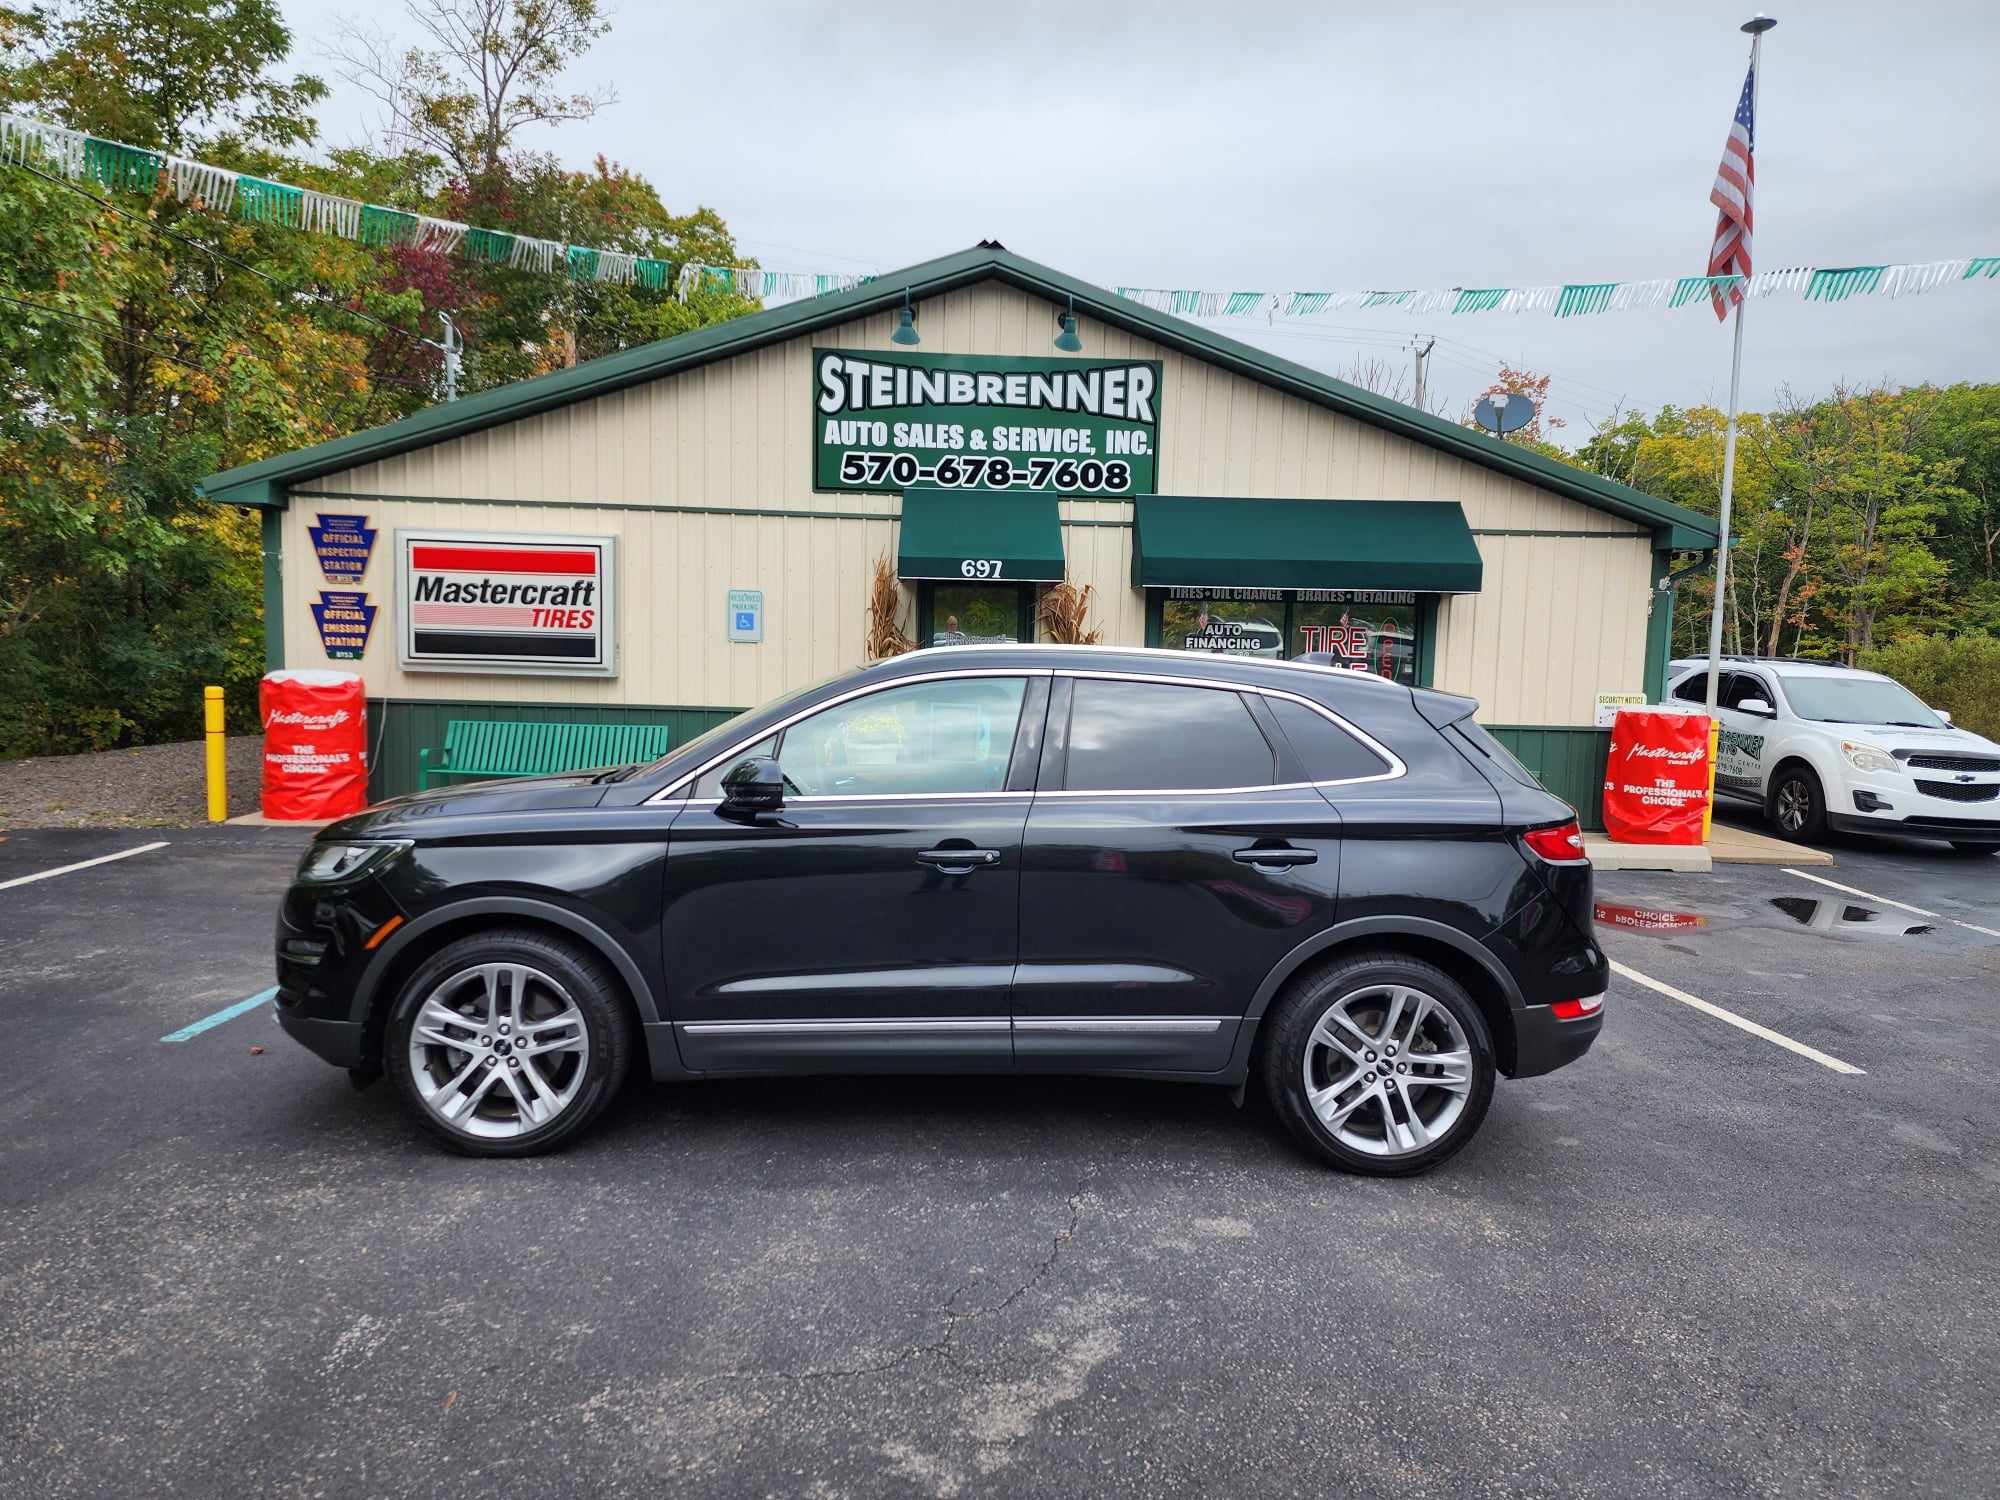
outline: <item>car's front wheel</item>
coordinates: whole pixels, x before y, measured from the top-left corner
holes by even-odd
[[[1809,768],[1795,764],[1782,768],[1771,788],[1768,816],[1784,837],[1794,842],[1810,842],[1823,838],[1826,832],[1826,804],[1818,779]]]
[[[596,956],[566,940],[535,931],[502,930],[468,936],[448,945],[420,966],[402,989],[389,1020],[384,1046],[386,1066],[420,1124],[451,1149],[480,1156],[527,1156],[554,1149],[580,1133],[610,1101],[631,1065],[635,1028],[616,979]]]
[[[1263,1086],[1275,1109],[1297,1139],[1329,1164],[1369,1175],[1398,1176],[1429,1170],[1460,1150],[1478,1129],[1491,1100],[1496,1071],[1489,1033],[1476,1003],[1452,977],[1428,963],[1390,953],[1370,953],[1339,960],[1307,975],[1275,1003],[1262,1059]]]

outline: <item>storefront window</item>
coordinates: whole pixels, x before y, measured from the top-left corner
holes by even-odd
[[[934,583],[925,585],[924,608],[920,609],[920,625],[926,632],[920,644],[927,646],[1014,643],[1031,638],[1027,621],[1031,608],[1031,590],[1016,584],[969,584]]]
[[[1170,649],[1290,660],[1307,657],[1417,685],[1422,615],[1416,593],[1399,591],[1269,590],[1238,588],[1175,588],[1163,590],[1159,604],[1159,644]]]

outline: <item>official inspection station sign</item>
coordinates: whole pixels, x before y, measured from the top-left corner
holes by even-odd
[[[814,490],[901,492],[913,488],[1013,490],[1115,498],[1156,492],[1161,361],[929,354],[821,348],[813,352]]]
[[[559,675],[616,676],[615,537],[603,536],[397,530],[399,663],[404,670]]]

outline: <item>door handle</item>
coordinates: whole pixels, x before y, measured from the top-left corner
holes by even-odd
[[[1253,847],[1234,851],[1233,858],[1238,862],[1259,866],[1284,867],[1315,863],[1319,857],[1316,851],[1289,847]]]
[[[1000,863],[1001,855],[999,850],[965,847],[945,847],[921,851],[915,857],[918,863],[930,866],[947,875],[966,875],[981,867]]]

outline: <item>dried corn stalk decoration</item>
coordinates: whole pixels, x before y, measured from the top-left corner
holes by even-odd
[[[1101,642],[1102,628],[1089,627],[1087,621],[1093,588],[1089,584],[1079,588],[1067,580],[1053,585],[1044,591],[1037,608],[1039,622],[1051,641],[1058,644],[1093,645]]]
[[[901,627],[902,599],[900,584],[885,554],[875,561],[867,605],[868,624],[865,642],[866,659],[874,662],[914,650],[915,642]]]

